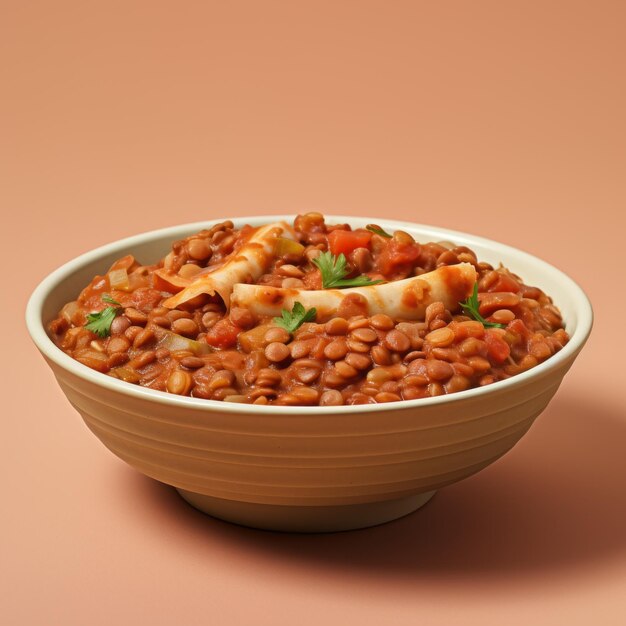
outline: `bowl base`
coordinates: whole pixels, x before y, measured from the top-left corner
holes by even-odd
[[[394,520],[414,512],[428,502],[436,492],[432,491],[398,499],[369,503],[327,506],[301,506],[273,505],[232,501],[200,494],[182,489],[177,489],[182,498],[195,508],[211,516],[233,523],[258,529],[287,532],[308,533],[319,533],[352,530],[378,525]]]

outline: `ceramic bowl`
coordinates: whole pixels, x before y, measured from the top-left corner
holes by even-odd
[[[73,407],[79,412],[88,427],[113,453],[144,474],[176,488],[184,499],[195,507],[215,517],[253,527],[286,531],[317,532],[353,529],[382,523],[412,512],[428,501],[435,491],[478,472],[512,448],[547,405],[587,339],[592,325],[592,308],[582,289],[564,273],[538,258],[499,243],[463,233],[427,226],[383,219],[328,216],[328,222],[348,222],[357,227],[374,221],[387,230],[403,229],[420,241],[450,241],[473,248],[480,260],[503,265],[551,295],[561,311],[571,340],[561,351],[533,369],[495,384],[444,396],[385,404],[331,407],[300,407],[248,405],[182,397],[133,385],[91,370],[63,353],[48,337],[44,328],[66,302],[73,299],[95,274],[102,274],[115,259],[132,252],[142,263],[154,262],[168,251],[171,242],[208,226],[204,221],[145,233],[98,248],[67,263],[44,279],[30,298],[26,314],[29,332]],[[236,227],[268,223],[286,216],[264,216],[233,220]]]

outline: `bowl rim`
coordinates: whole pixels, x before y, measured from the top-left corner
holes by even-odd
[[[175,395],[125,382],[98,372],[78,362],[58,348],[47,334],[42,318],[44,302],[60,283],[72,273],[104,256],[115,254],[154,239],[169,237],[172,241],[229,218],[238,229],[245,224],[256,226],[275,221],[293,220],[297,214],[280,214],[221,218],[176,225],[144,232],[97,247],[76,257],[49,273],[35,288],[28,301],[25,313],[27,328],[36,346],[45,358],[84,381],[133,398],[176,407],[232,414],[285,415],[314,415],[318,416],[393,411],[423,408],[435,405],[464,402],[525,385],[545,377],[574,358],[587,340],[593,324],[593,311],[589,299],[582,288],[567,274],[540,258],[517,248],[475,235],[437,226],[383,218],[324,214],[327,219],[336,223],[348,223],[358,226],[373,222],[394,230],[419,230],[420,234],[433,240],[452,240],[460,244],[487,247],[495,253],[501,252],[516,256],[521,262],[532,262],[559,279],[576,311],[576,328],[565,347],[550,358],[531,369],[493,384],[440,396],[379,404],[331,406],[333,407],[261,405],[234,403]]]

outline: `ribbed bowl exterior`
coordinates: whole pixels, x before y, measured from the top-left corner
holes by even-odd
[[[281,414],[265,415],[223,413],[218,410],[167,406],[141,398],[128,398],[89,382],[51,364],[60,386],[92,432],[116,455],[148,476],[181,489],[222,499],[267,504],[324,506],[361,503],[400,498],[437,489],[475,473],[505,453],[520,439],[554,394],[569,364],[538,382],[503,393],[498,392],[470,401],[460,396],[459,400],[416,408],[399,406],[382,414],[376,412],[340,414],[331,411],[315,415]]]
[[[259,527],[302,531],[338,530],[380,523],[411,511],[429,499],[433,491],[479,471],[513,447],[548,403],[590,334],[593,316],[590,303],[578,285],[556,268],[524,252],[474,236],[428,226],[373,219],[387,230],[401,229],[413,234],[418,241],[448,240],[473,248],[481,259],[496,265],[500,262],[549,293],[562,312],[571,339],[563,350],[532,370],[487,387],[434,398],[377,405],[342,407],[262,407],[183,398],[131,385],[90,370],[58,350],[45,333],[46,324],[96,274],[102,273],[114,260],[131,252],[145,263],[155,261],[168,251],[171,242],[207,226],[203,223],[184,225],[143,234],[105,246],[67,263],[42,281],[31,297],[25,314],[29,331],[72,405],[79,411],[88,427],[112,452],[144,474],[177,488],[191,504],[220,517]],[[247,223],[258,225],[294,216],[262,216],[232,220],[237,228]],[[371,219],[334,216],[330,220],[362,227]]]

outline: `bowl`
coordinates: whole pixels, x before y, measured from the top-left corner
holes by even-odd
[[[217,518],[256,528],[301,532],[325,532],[360,528],[383,523],[411,513],[427,502],[437,490],[478,472],[510,450],[545,408],[589,336],[593,320],[591,304],[581,288],[560,270],[520,250],[469,234],[428,226],[382,219],[328,216],[329,221],[362,226],[374,220],[387,230],[403,229],[420,241],[450,241],[473,248],[480,260],[504,265],[550,295],[560,309],[571,340],[562,350],[532,369],[494,384],[438,397],[383,404],[330,407],[265,406],[230,403],[177,396],[126,383],[90,369],[60,351],[46,334],[46,325],[67,301],[74,299],[95,274],[103,273],[114,260],[131,252],[145,264],[163,257],[172,242],[207,227],[207,222],[182,225],[141,234],[98,248],[69,262],[43,279],[30,298],[26,313],[28,330],[68,399],[90,429],[109,450],[142,473],[177,489],[181,496],[194,507]],[[236,228],[248,223],[255,226],[285,218],[281,215],[233,219]]]

